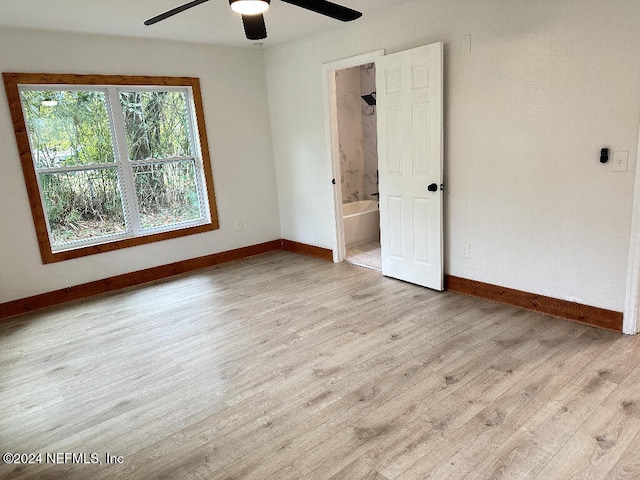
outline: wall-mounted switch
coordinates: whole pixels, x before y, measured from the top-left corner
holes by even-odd
[[[462,246],[461,254],[461,258],[468,259],[472,258],[471,257],[471,253],[470,248],[471,250],[471,245],[467,243],[463,243]]]
[[[620,151],[618,152],[613,152],[612,172],[627,172],[628,168],[628,163],[629,151]]]
[[[240,218],[240,220],[236,220],[235,224],[235,228],[237,232],[239,232],[243,230],[243,222]]]

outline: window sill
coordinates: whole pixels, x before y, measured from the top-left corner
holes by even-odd
[[[110,241],[100,244],[60,251],[52,252],[50,244],[40,245],[40,249],[43,263],[48,264],[82,257],[151,243],[171,239],[217,230],[219,226],[216,222],[176,230],[168,231],[114,241]]]

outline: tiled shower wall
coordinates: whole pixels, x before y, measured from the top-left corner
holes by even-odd
[[[337,109],[338,117],[338,136],[340,152],[341,179],[343,203],[376,199],[372,194],[378,191],[377,182],[377,147],[376,114],[375,107],[368,106],[360,96],[372,93],[375,89],[375,69],[373,63],[363,66],[340,70],[336,72]]]
[[[370,195],[378,192],[378,184],[377,175],[378,163],[377,140],[377,112],[375,106],[368,106],[362,99],[361,103],[362,109],[362,123],[363,139],[364,161],[364,197],[362,200],[375,200],[378,198]],[[375,80],[375,65],[371,63],[360,67],[361,81],[361,95],[367,95],[376,91]]]

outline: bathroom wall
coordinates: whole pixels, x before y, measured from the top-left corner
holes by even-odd
[[[372,194],[378,192],[377,181],[377,139],[375,107],[367,105],[361,97],[375,91],[375,64],[369,64],[359,67],[347,68],[336,72],[336,87],[338,126],[338,137],[340,153],[342,197],[343,204],[363,200],[375,199]]]
[[[362,121],[364,164],[364,194],[362,200],[368,200],[377,199],[372,194],[378,192],[377,170],[378,166],[377,141],[377,113],[376,106],[368,106],[365,101],[361,101],[362,111]],[[360,66],[361,95],[367,95],[376,91],[375,82],[375,64],[371,63]]]
[[[362,114],[361,83],[360,67],[345,69],[336,72],[336,93],[338,124],[338,137],[340,154],[342,197],[343,204],[362,200],[364,189],[364,149],[362,125]]]

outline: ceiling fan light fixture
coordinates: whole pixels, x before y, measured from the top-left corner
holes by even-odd
[[[270,0],[229,0],[229,4],[233,10],[240,13],[243,25],[247,39],[252,41],[261,40],[267,38],[265,19],[263,13],[270,7]],[[281,0],[284,2],[340,21],[347,22],[355,20],[361,17],[362,13],[342,5],[337,4],[327,0]],[[191,0],[186,3],[147,20],[143,23],[148,26],[160,22],[210,0]]]
[[[270,4],[270,0],[229,0],[230,5],[233,10],[244,15],[255,15],[260,14],[264,12],[268,9]]]

